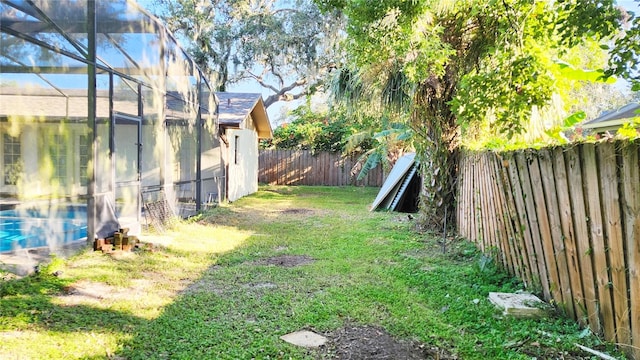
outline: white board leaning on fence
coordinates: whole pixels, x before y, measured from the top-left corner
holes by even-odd
[[[403,180],[407,178],[407,174],[413,169],[415,169],[415,153],[407,153],[396,161],[396,163],[387,177],[369,211],[373,211],[379,208],[383,208],[392,211],[391,206],[394,200],[398,197],[401,186],[403,184]]]

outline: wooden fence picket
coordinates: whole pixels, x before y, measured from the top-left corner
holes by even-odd
[[[545,298],[549,298],[550,294],[546,264],[544,258],[544,254],[540,236],[539,225],[536,210],[531,182],[529,167],[529,163],[530,153],[519,153],[517,157],[518,170],[520,177],[520,182],[522,187],[524,207],[528,221],[527,229],[525,231],[525,238],[530,251],[529,256],[532,267],[532,273],[537,275],[536,280],[542,291]]]
[[[506,219],[506,206],[504,198],[504,190],[501,182],[498,168],[496,164],[498,160],[495,156],[489,156],[494,154],[488,154],[489,167],[487,170],[491,177],[491,182],[494,188],[494,203],[496,214],[496,220],[498,232],[497,235],[497,240],[500,244],[502,251],[506,269],[513,274],[517,272],[514,266],[517,262],[514,258],[514,255],[510,245]]]
[[[500,169],[500,183],[504,190],[503,194],[505,198],[506,211],[505,216],[505,221],[507,225],[510,247],[514,254],[515,262],[514,267],[517,271],[515,275],[522,279],[527,279],[527,268],[522,249],[523,241],[520,222],[514,200],[513,191],[509,177],[509,167],[515,165],[505,157],[501,157],[500,160],[503,163],[498,165]]]
[[[537,285],[537,264],[535,261],[531,239],[528,225],[529,223],[524,203],[522,187],[519,177],[518,155],[510,157],[509,173],[516,212],[520,227],[518,231],[522,240],[521,245],[521,255],[523,260],[526,273],[525,282],[527,286],[532,288]]]
[[[553,248],[553,253],[558,274],[558,286],[560,291],[561,297],[555,299],[562,309],[567,311],[568,305],[572,304],[570,281],[566,255],[566,251],[563,239],[558,199],[556,193],[556,181],[553,168],[553,160],[552,153],[547,149],[542,149],[539,154],[539,162],[542,184],[544,189],[551,237]]]
[[[549,220],[547,206],[545,196],[545,189],[542,183],[542,176],[540,168],[540,160],[537,155],[532,162],[530,168],[531,183],[538,222],[543,255],[547,268],[547,278],[549,293],[545,294],[546,300],[557,299],[562,298],[562,295],[557,266],[556,267],[555,260],[553,242]]]
[[[624,246],[624,241],[622,233],[617,174],[617,158],[614,145],[610,143],[605,143],[599,146],[599,155],[601,175],[602,199],[607,199],[603,203],[603,222],[606,236],[608,240],[608,251],[610,264],[611,280],[610,284],[613,294],[613,299],[616,329],[616,337],[618,342],[628,344],[630,339],[630,328],[627,298],[627,288],[625,271]]]
[[[631,144],[622,147],[622,167],[621,176],[624,218],[624,229],[626,246],[628,270],[630,288],[629,299],[629,311],[631,323],[632,352],[636,359],[640,359],[640,286],[636,286],[640,283],[640,164],[640,146],[637,144]]]
[[[599,169],[596,156],[596,150],[594,144],[585,144],[583,147],[583,161],[585,174],[589,174],[592,176],[585,176],[585,192],[588,194],[587,199],[587,215],[592,248],[592,255],[594,267],[595,284],[598,297],[598,309],[600,322],[598,327],[601,329],[598,333],[603,332],[606,338],[611,339],[615,339],[615,325],[613,304],[611,294],[610,279],[607,256],[608,248],[605,237],[601,208],[600,183]]]
[[[579,311],[575,307],[575,300],[583,298],[583,294],[581,282],[580,272],[573,228],[573,220],[569,190],[570,185],[568,180],[564,155],[564,150],[561,148],[555,148],[552,153],[553,155],[554,169],[556,181],[556,194],[559,206],[562,234],[568,270],[569,274],[571,294],[568,298],[573,300],[565,305],[568,312],[572,317],[576,318],[580,316]]]
[[[569,189],[575,234],[576,255],[578,262],[578,270],[581,277],[581,284],[584,284],[583,291],[583,298],[574,298],[574,302],[577,311],[579,310],[581,314],[577,319],[584,324],[591,324],[592,330],[597,331],[597,319],[595,287],[588,285],[594,283],[593,267],[592,266],[590,253],[591,249],[587,226],[583,187],[577,185],[583,183],[579,153],[577,147],[573,147],[566,150],[565,154],[568,178],[568,181],[571,185]]]

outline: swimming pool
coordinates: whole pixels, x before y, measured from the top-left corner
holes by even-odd
[[[58,247],[69,243],[86,239],[87,233],[87,223],[86,206],[74,206],[59,207],[31,207],[0,211],[0,252],[5,252],[23,249],[46,247]]]

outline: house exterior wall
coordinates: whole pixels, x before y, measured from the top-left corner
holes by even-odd
[[[226,133],[229,144],[227,155],[228,177],[228,201],[234,201],[242,197],[253,193],[258,190],[258,141],[257,134],[254,130],[238,129],[228,129]]]
[[[55,6],[44,6],[39,2],[3,2],[1,6],[3,24],[0,41],[10,43],[0,72],[6,84],[0,87],[0,176],[0,204],[4,207],[62,202],[86,205],[87,237],[94,237],[105,222],[99,219],[104,209],[111,218],[129,217],[140,223],[143,209],[151,211],[145,204],[166,199],[172,205],[177,187],[190,187],[188,197],[195,210],[201,205],[194,197],[215,186],[199,177],[203,172],[210,178],[220,178],[224,168],[219,162],[217,99],[205,77],[160,21],[129,0],[100,0],[93,2],[58,0]],[[21,64],[21,60],[24,54],[30,54],[29,65]],[[95,15],[88,22],[87,14]],[[43,36],[52,41],[43,41]]]
[[[15,123],[0,125],[1,143],[0,153],[1,165],[0,193],[6,197],[11,197],[22,200],[36,199],[51,196],[75,197],[86,194],[86,167],[83,162],[88,154],[86,125],[80,124],[67,124],[61,132],[59,124],[23,124],[19,126]],[[13,138],[12,143],[16,145],[17,161],[11,164],[9,162],[7,141],[9,137]],[[18,173],[12,174],[14,169],[20,169]]]

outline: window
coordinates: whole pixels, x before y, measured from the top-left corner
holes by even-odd
[[[14,137],[4,133],[3,140],[3,153],[4,175],[4,184],[9,185],[15,185],[22,171],[21,152],[21,145],[19,137]]]
[[[236,135],[234,141],[234,164],[238,164],[239,162],[239,136]]]
[[[53,134],[53,142],[51,148],[51,158],[53,165],[53,179],[58,180],[60,184],[65,184],[67,177],[67,145],[66,141],[65,136],[57,134]]]
[[[79,179],[82,186],[88,186],[88,174],[89,152],[89,143],[87,135],[79,135],[79,146],[78,150],[79,158]]]

